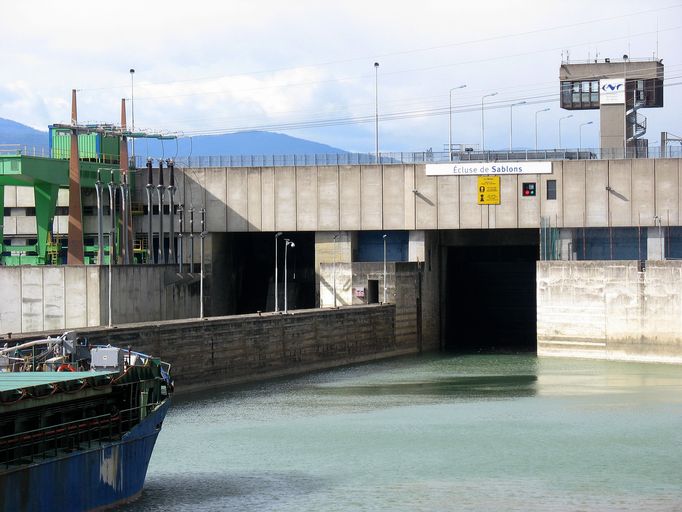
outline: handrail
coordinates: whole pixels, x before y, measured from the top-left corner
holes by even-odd
[[[6,468],[20,461],[33,461],[36,456],[44,456],[52,451],[56,456],[59,449],[80,449],[80,444],[87,443],[88,447],[94,442],[110,441],[126,432],[141,421],[142,415],[137,413],[143,409],[152,410],[163,402],[152,402],[146,404],[108,414],[94,416],[4,436],[0,436],[0,461]],[[5,454],[10,454],[17,449],[17,456],[3,460]]]
[[[180,156],[175,159],[176,167],[187,168],[232,168],[255,167],[277,167],[363,165],[417,164],[458,162],[531,161],[596,160],[671,158],[682,158],[682,146],[670,146],[663,148],[659,146],[638,148],[575,148],[565,149],[561,148],[504,150],[490,150],[482,151],[478,149],[452,151],[452,156],[446,151],[390,152],[382,153],[378,156],[374,153],[283,154],[237,155],[209,155],[184,157]],[[143,167],[147,157],[138,156],[135,163],[138,168]]]

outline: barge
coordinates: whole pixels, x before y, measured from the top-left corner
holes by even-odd
[[[75,511],[101,510],[134,500],[141,493],[152,451],[170,403],[173,387],[169,365],[156,358],[124,348],[91,345],[73,331],[56,337],[0,348],[0,511]]]

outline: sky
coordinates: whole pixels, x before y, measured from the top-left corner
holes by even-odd
[[[473,146],[482,144],[481,101],[485,106],[483,124],[486,149],[497,149],[514,148],[535,148],[536,131],[539,148],[558,148],[559,118],[574,114],[560,123],[563,148],[598,147],[598,110],[568,112],[559,108],[559,67],[562,60],[579,61],[598,58],[662,58],[665,66],[665,108],[641,110],[647,118],[647,136],[652,146],[659,145],[661,130],[682,136],[682,1],[580,0],[534,2],[510,0],[482,0],[475,2],[376,0],[330,2],[323,0],[272,1],[268,0],[178,1],[61,2],[27,0],[4,3],[0,24],[3,71],[0,86],[0,116],[43,130],[51,123],[69,122],[71,90],[78,89],[78,121],[120,123],[120,98],[133,99],[135,127],[189,136],[255,129],[273,131],[320,142],[351,151],[375,152],[375,115],[379,117],[379,149],[383,152],[443,150],[448,143],[452,118],[452,142]]]

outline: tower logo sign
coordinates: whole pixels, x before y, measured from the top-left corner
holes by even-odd
[[[625,79],[602,79],[600,82],[600,105],[609,104],[625,104]]]

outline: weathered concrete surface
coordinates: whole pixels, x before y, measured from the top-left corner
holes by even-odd
[[[682,363],[682,261],[648,261],[644,271],[639,271],[637,261],[554,261],[537,263],[537,299],[538,355]]]
[[[109,344],[161,357],[172,365],[172,372],[179,392],[231,383],[239,383],[300,373],[418,352],[415,338],[396,337],[396,309],[394,305],[348,306],[337,309],[297,310],[285,315],[272,313],[209,318],[205,320],[182,320],[121,325],[113,329],[95,328],[78,330],[79,334],[88,338],[91,344]]]
[[[30,266],[10,267],[0,266],[0,334],[38,332],[49,330],[61,330],[99,325],[108,323],[108,267],[82,266]],[[175,266],[138,266],[113,266],[112,281],[113,323],[195,317],[199,315],[199,294],[197,277],[175,273]]]

